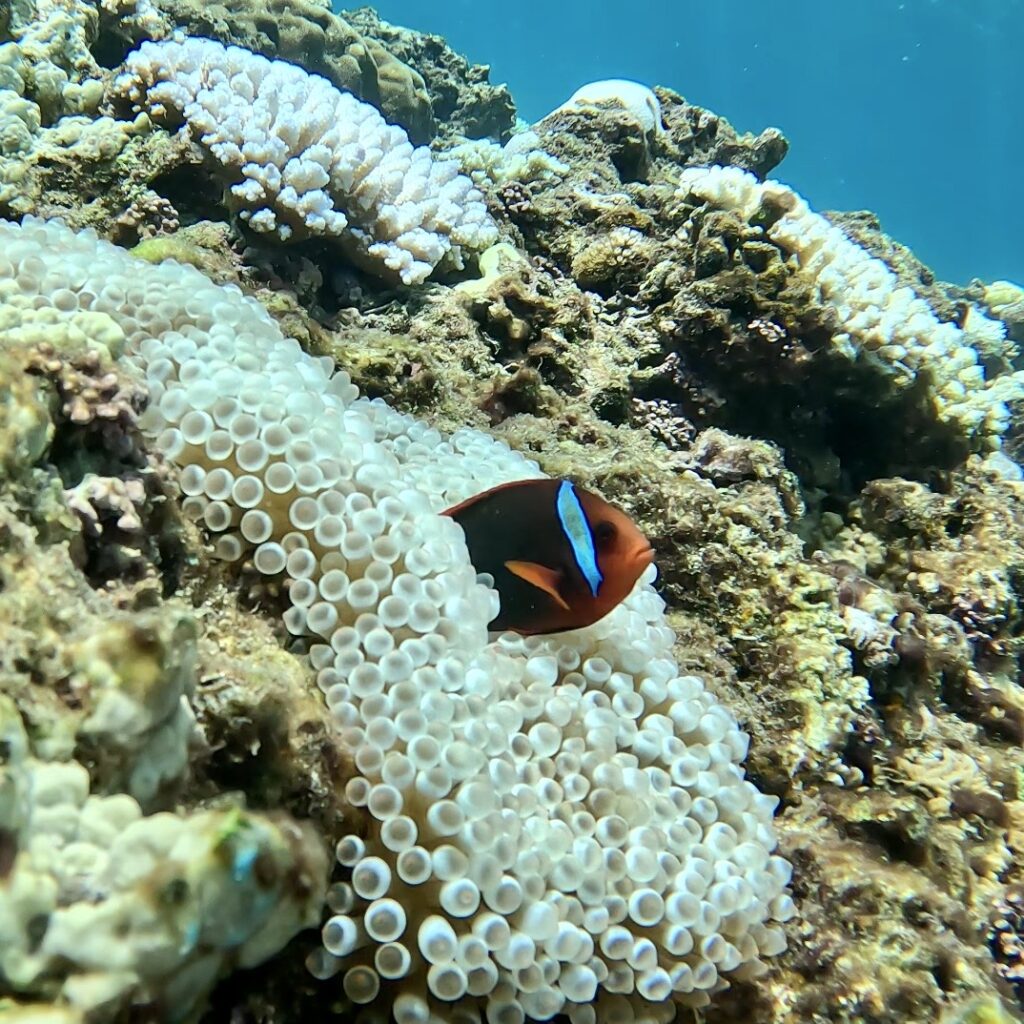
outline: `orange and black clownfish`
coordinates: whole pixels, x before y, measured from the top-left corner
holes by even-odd
[[[584,627],[601,619],[627,597],[640,575],[653,559],[653,551],[647,539],[625,513],[600,498],[564,479],[534,479],[503,484],[470,498],[444,512],[463,528],[472,563],[478,572],[490,573],[500,597],[500,611],[488,626],[492,630],[511,630],[524,635],[552,633]]]

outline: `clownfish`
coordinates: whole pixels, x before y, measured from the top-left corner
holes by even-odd
[[[533,479],[503,484],[478,494],[445,511],[464,530],[472,564],[478,572],[491,574],[500,599],[500,612],[489,624],[490,630],[511,630],[524,635],[552,633],[584,627],[604,617],[628,596],[640,575],[653,559],[653,551],[645,536],[623,511],[565,479]]]

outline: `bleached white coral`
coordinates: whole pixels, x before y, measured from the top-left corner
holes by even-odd
[[[95,109],[102,95],[101,71],[90,50],[90,44],[95,37],[98,18],[97,6],[84,0],[28,0],[12,5],[10,33],[13,41],[0,48],[6,51],[0,62],[16,72],[22,83],[22,90],[41,107],[45,123],[56,121],[63,113]]]
[[[851,359],[867,360],[894,378],[898,385],[908,385],[920,376],[927,383],[939,419],[954,424],[981,448],[997,448],[1011,418],[1007,402],[1024,400],[1024,372],[1008,372],[988,380],[980,358],[996,352],[1005,359],[1008,351],[1004,327],[973,308],[965,331],[937,318],[927,303],[899,281],[886,264],[851,241],[841,229],[810,209],[805,200],[782,182],[762,181],[740,168],[717,166],[684,170],[676,193],[682,198],[694,197],[719,207],[735,210],[750,220],[765,206],[781,213],[767,228],[768,237],[790,256],[798,270],[814,284],[820,302],[836,310],[840,329],[833,337],[833,344]]]
[[[227,963],[250,967],[280,949],[294,933],[315,922],[327,864],[317,836],[288,822],[231,810],[146,815],[129,795],[91,795],[89,774],[79,762],[44,762],[28,756],[24,729],[12,702],[0,697],[0,732],[6,756],[0,768],[0,825],[11,853],[0,889],[0,974],[6,994],[59,993],[59,1002],[89,1016],[102,1007],[104,1019],[134,1002],[154,1005],[161,1017],[190,1015]]]
[[[305,649],[356,769],[345,795],[366,817],[336,848],[349,879],[331,889],[323,949],[309,964],[320,977],[340,973],[347,999],[408,1024],[456,1009],[493,1022],[567,1014],[575,1024],[604,1020],[668,1021],[679,1003],[701,1004],[732,975],[754,975],[785,943],[778,923],[792,915],[788,865],[776,854],[771,817],[776,803],[742,777],[748,739],[699,678],[679,675],[652,568],[625,603],[592,628],[553,637],[488,636],[499,595],[473,569],[461,528],[438,511],[500,481],[539,476],[538,466],[486,435],[466,429],[447,436],[378,402],[360,398],[347,375],[286,339],[264,309],[232,288],[215,286],[194,269],[167,262],[152,268],[88,234],[29,219],[21,226],[0,223],[0,300],[105,312],[125,333],[125,357],[144,375],[153,400],[140,424],[179,468],[185,509],[206,524],[221,558],[247,561],[290,595],[284,623]]]
[[[253,229],[276,234],[283,241],[297,234],[335,236],[354,242],[357,250],[410,284],[421,283],[447,254],[459,266],[462,249],[484,249],[497,239],[497,231],[480,194],[454,161],[436,160],[425,147],[413,147],[402,128],[387,124],[375,108],[335,88],[329,81],[298,66],[198,37],[181,42],[146,43],[129,55],[111,93],[129,99],[135,108],[172,123],[184,120],[190,132],[221,165],[230,184],[230,202]]]
[[[525,182],[544,181],[560,178],[568,172],[568,166],[542,149],[539,137],[532,131],[525,131],[513,136],[504,146],[487,139],[465,140],[446,151],[445,155],[457,160],[465,173],[481,188],[501,186],[511,181]]]
[[[608,79],[588,83],[577,89],[556,111],[565,109],[610,106],[623,108],[633,115],[647,133],[658,133],[663,130],[660,104],[654,92],[648,87],[636,81],[621,79]]]
[[[995,361],[996,366],[1006,366],[1019,355],[1017,346],[1012,339],[1008,338],[1005,324],[1001,320],[989,318],[975,304],[969,304],[961,327],[968,342],[986,362]]]

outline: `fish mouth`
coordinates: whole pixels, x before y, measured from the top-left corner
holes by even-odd
[[[655,557],[655,553],[653,547],[645,540],[635,548],[632,554],[632,560],[643,569],[653,562]]]

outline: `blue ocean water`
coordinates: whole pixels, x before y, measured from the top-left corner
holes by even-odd
[[[816,209],[873,209],[887,233],[910,246],[943,279],[964,284],[971,278],[1024,280],[1024,66],[1019,47],[1024,34],[1024,0],[643,0],[616,4],[579,0],[526,0],[499,6],[472,0],[380,0],[374,6],[385,20],[444,36],[455,49],[492,68],[492,80],[508,82],[522,117],[535,121],[588,81],[619,76],[668,86],[747,131],[777,125],[791,141],[791,152],[775,174],[801,191]]]

